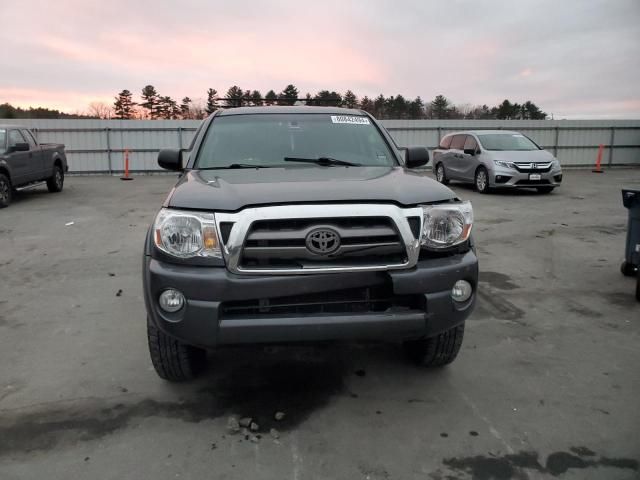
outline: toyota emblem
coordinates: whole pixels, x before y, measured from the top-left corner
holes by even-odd
[[[324,227],[322,228],[318,228],[313,230],[307,234],[305,241],[306,248],[312,253],[318,255],[328,255],[337,251],[341,243],[339,234],[334,229]]]

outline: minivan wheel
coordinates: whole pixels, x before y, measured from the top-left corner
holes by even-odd
[[[444,167],[442,163],[438,163],[436,166],[436,180],[440,183],[445,185],[449,185],[449,180],[446,176],[446,172]]]
[[[454,361],[458,354],[462,344],[464,333],[464,323],[433,337],[403,342],[403,347],[406,355],[412,362],[422,366],[433,367],[437,367],[446,365]]]
[[[64,174],[62,169],[58,164],[54,168],[53,174],[47,181],[47,185],[49,192],[53,193],[62,191],[64,183]]]
[[[551,193],[554,189],[554,187],[537,187],[537,189],[538,193],[542,194],[546,194]]]
[[[167,335],[159,329],[147,318],[148,346],[153,366],[159,376],[167,381],[177,382],[189,380],[195,377],[199,372],[203,370],[206,364],[206,351],[183,343]]]
[[[476,171],[475,178],[475,186],[476,190],[480,193],[488,193],[489,189],[489,178],[487,170],[483,167],[481,167]]]
[[[11,183],[7,176],[1,173],[0,174],[0,208],[4,208],[10,205],[12,198],[12,188]]]

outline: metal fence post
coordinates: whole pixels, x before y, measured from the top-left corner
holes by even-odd
[[[611,127],[610,138],[609,147],[609,151],[608,166],[610,167],[612,166],[615,137],[615,127]]]
[[[113,173],[112,164],[111,148],[110,141],[110,128],[106,127],[108,128],[105,128],[106,136],[107,151],[108,161],[108,166],[110,176]]]
[[[555,134],[554,151],[554,155],[557,159],[559,140],[559,130],[560,130],[559,126],[556,125],[555,128]]]

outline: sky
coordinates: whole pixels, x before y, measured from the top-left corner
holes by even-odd
[[[70,112],[86,112],[91,101],[112,104],[116,93],[129,88],[137,98],[144,85],[153,84],[160,94],[180,98],[205,99],[207,88],[215,88],[223,95],[230,86],[280,92],[289,82],[297,86],[302,95],[324,89],[342,92],[351,88],[358,96],[397,95],[429,101],[441,93],[456,104],[497,104],[506,98],[520,103],[529,99],[555,118],[640,118],[640,0],[447,0],[325,0],[321,1],[255,0],[218,1],[214,0],[46,0],[0,0],[0,101],[23,107],[42,106]]]

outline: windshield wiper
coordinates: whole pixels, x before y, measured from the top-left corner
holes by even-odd
[[[270,168],[273,166],[267,165],[248,164],[240,163],[234,163],[229,165],[223,166],[211,167],[199,168],[199,170],[206,170],[227,169],[233,169],[266,168]]]
[[[284,161],[290,162],[294,162],[313,163],[323,166],[359,166],[362,164],[350,162],[329,157],[308,158],[290,157],[284,157]]]

